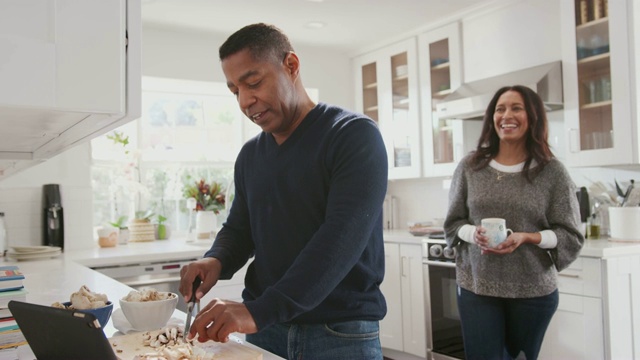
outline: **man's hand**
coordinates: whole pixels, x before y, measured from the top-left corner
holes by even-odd
[[[197,315],[192,325],[188,336],[188,340],[194,338],[197,332],[199,342],[204,342],[211,340],[218,342],[228,342],[230,333],[237,332],[247,334],[255,333],[258,329],[252,316],[244,304],[236,302],[218,299],[216,298],[204,307]]]
[[[180,272],[181,276],[179,290],[187,303],[191,297],[193,291],[192,286],[194,280],[198,275],[202,281],[195,294],[197,300],[201,299],[218,281],[221,273],[222,266],[219,260],[214,258],[204,258],[191,263],[183,267]]]

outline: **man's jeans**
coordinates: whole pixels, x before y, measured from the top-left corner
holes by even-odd
[[[246,340],[251,343],[286,359],[293,360],[379,360],[383,359],[379,336],[379,321],[347,321],[334,323],[318,324],[277,324],[269,327],[255,334],[246,334]]]

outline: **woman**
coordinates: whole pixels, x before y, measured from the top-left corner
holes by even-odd
[[[458,287],[457,296],[466,357],[472,359],[537,358],[547,327],[558,305],[557,272],[567,267],[578,255],[585,240],[579,229],[579,209],[575,186],[564,166],[553,155],[548,144],[548,128],[546,114],[540,97],[529,88],[517,85],[502,88],[497,91],[487,108],[482,131],[476,150],[463,159],[454,173],[449,196],[450,204],[444,227],[448,246],[457,246],[456,273]],[[480,224],[483,218],[503,218],[513,233],[497,247],[491,248]]]

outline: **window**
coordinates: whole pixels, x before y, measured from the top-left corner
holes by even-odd
[[[92,177],[94,216],[94,227],[102,226],[115,221],[120,217],[133,218],[136,211],[151,211],[156,215],[163,215],[173,234],[185,233],[190,219],[182,192],[184,184],[202,179],[222,183],[228,200],[233,193],[233,163],[244,141],[258,133],[260,129],[243,116],[233,95],[223,83],[215,83],[145,77],[142,83],[142,114],[140,119],[124,125],[92,141]],[[227,210],[219,214],[218,224],[222,223],[226,217]]]

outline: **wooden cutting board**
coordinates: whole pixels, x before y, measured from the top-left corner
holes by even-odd
[[[237,342],[231,340],[226,343],[219,343],[211,341],[203,343],[194,342],[194,345],[205,349],[207,354],[215,354],[214,359],[219,360],[262,360],[262,353]],[[118,358],[122,360],[132,360],[136,355],[140,355],[154,351],[154,349],[143,344],[143,336],[144,332],[139,332],[126,335],[111,337],[109,340]]]

